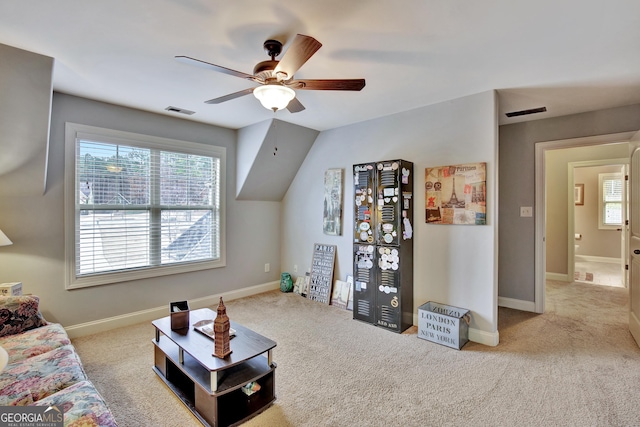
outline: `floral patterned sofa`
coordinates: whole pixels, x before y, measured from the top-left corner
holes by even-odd
[[[60,324],[46,322],[39,310],[39,298],[35,296],[18,296],[12,297],[0,296],[0,346],[5,349],[8,355],[8,363],[0,375],[0,406],[23,405],[49,406],[55,405],[64,411],[64,426],[118,426],[106,403],[86,376],[80,360],[65,331]]]

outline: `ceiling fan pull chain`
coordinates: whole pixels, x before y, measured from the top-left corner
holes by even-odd
[[[274,110],[274,117],[273,122],[275,138],[274,149],[273,155],[276,156],[278,150],[277,146],[278,142],[277,121],[276,118],[277,110]]]

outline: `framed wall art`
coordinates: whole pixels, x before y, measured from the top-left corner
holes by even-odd
[[[486,225],[486,163],[475,163],[425,168],[425,193],[426,223],[435,224]]]
[[[324,182],[324,199],[323,222],[323,230],[324,234],[331,235],[340,236],[342,231],[341,223],[342,215],[342,199],[343,177],[343,169],[329,169],[325,171]]]
[[[332,245],[315,243],[313,253],[311,266],[309,286],[307,292],[308,299],[324,303],[329,305],[333,281],[335,258],[337,245]]]

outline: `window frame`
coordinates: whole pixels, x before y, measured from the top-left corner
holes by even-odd
[[[623,192],[621,192],[621,197],[619,202],[605,202],[604,197],[604,190],[603,185],[606,180],[617,180],[621,181],[621,185],[625,185],[624,175],[619,172],[611,172],[607,173],[598,173],[598,229],[605,230],[617,230],[622,227],[622,223],[618,224],[604,224],[604,213],[606,204],[611,203],[620,203],[622,211],[623,208]]]
[[[65,288],[68,290],[163,276],[222,267],[226,267],[226,223],[225,219],[226,203],[226,148],[207,144],[172,139],[66,122],[65,127],[65,195],[64,199],[65,243]],[[188,262],[156,266],[150,266],[122,271],[99,273],[78,277],[76,275],[76,146],[79,138],[129,145],[145,148],[160,149],[174,152],[215,157],[219,159],[219,223],[220,249],[219,258],[214,260]]]

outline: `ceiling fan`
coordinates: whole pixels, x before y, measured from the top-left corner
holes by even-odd
[[[249,74],[185,56],[175,56],[176,60],[188,64],[195,65],[255,82],[261,85],[255,88],[250,88],[206,101],[207,104],[217,104],[253,93],[265,107],[274,111],[285,108],[292,113],[303,111],[305,108],[296,97],[293,89],[302,90],[323,90],[360,91],[365,85],[365,79],[331,79],[312,80],[304,79],[296,80],[293,76],[319,48],[323,45],[312,37],[298,34],[280,61],[275,59],[282,52],[282,43],[277,40],[266,40],[263,45],[265,50],[271,59],[259,63],[254,67],[253,74]]]

